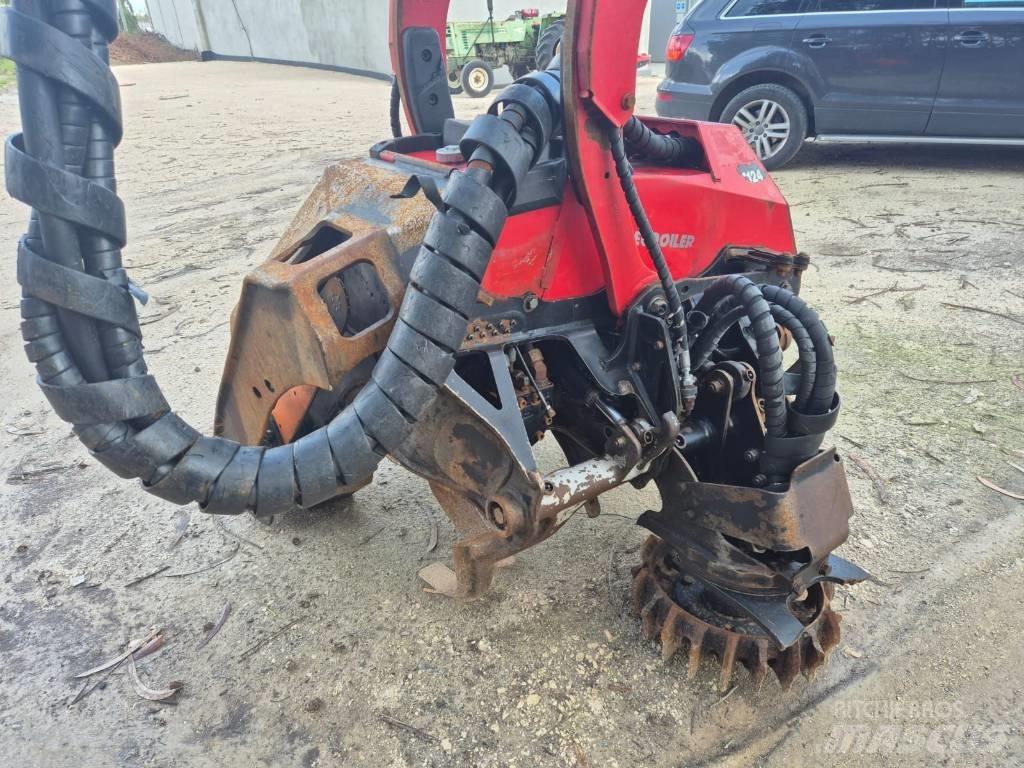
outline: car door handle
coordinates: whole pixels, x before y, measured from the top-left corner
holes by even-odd
[[[812,34],[801,41],[811,48],[819,49],[824,47],[831,42],[831,38],[824,34]]]
[[[953,41],[963,47],[970,47],[968,48],[980,47],[983,43],[987,41],[989,36],[979,30],[968,30],[957,34],[953,37]]]

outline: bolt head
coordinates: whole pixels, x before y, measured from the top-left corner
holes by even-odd
[[[655,315],[661,317],[668,313],[668,303],[666,299],[662,297],[652,299],[648,306],[648,311]]]

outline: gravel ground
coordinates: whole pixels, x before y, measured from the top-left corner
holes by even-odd
[[[1021,765],[1024,753],[1024,505],[980,485],[978,474],[1022,493],[1024,457],[1023,385],[1011,378],[1024,370],[1024,279],[1020,276],[1024,151],[975,148],[810,147],[776,179],[790,201],[800,247],[816,256],[804,288],[837,335],[845,410],[833,439],[847,452],[858,515],[843,554],[874,572],[877,581],[838,594],[844,642],[818,677],[783,692],[772,678],[757,689],[741,670],[727,699],[714,689],[717,669],[707,662],[691,682],[681,661],[663,665],[624,604],[642,533],[629,520],[658,501],[645,493],[613,491],[599,520],[579,519],[549,542],[522,555],[485,600],[465,606],[421,593],[416,570],[450,553],[451,529],[443,521],[439,550],[426,555],[431,519],[443,517],[423,481],[386,462],[372,487],[327,512],[297,514],[270,529],[244,517],[217,523],[193,510],[179,510],[112,476],[88,456],[43,400],[20,348],[13,245],[26,220],[23,207],[5,198],[0,206],[0,237],[11,255],[0,268],[7,292],[0,300],[0,376],[6,385],[0,427],[0,745],[11,766],[364,766]],[[119,68],[128,132],[118,160],[132,239],[126,257],[134,278],[154,295],[143,315],[150,363],[173,404],[196,425],[209,431],[231,309],[243,275],[265,256],[327,163],[363,152],[387,131],[387,84],[343,75],[263,65],[177,63]],[[143,701],[120,671],[77,704],[74,674],[115,656],[152,627],[163,627],[167,645],[138,666],[151,687],[184,681],[176,707]],[[18,125],[15,94],[0,94],[0,126],[6,134]],[[230,602],[232,613],[216,639],[198,650],[205,630]],[[641,108],[652,110],[655,80],[641,85]],[[486,104],[459,97],[457,110],[468,117]],[[167,571],[134,586],[125,585],[166,565]]]

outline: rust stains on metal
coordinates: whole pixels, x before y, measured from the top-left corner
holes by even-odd
[[[462,348],[468,348],[493,345],[502,343],[517,330],[520,324],[518,320],[513,318],[495,320],[486,318],[473,320],[467,325],[467,334]]]
[[[355,234],[378,228],[386,229],[393,238],[396,248],[401,252],[416,247],[421,243],[434,208],[422,195],[407,200],[392,197],[402,191],[410,176],[393,165],[370,159],[355,159],[327,167],[318,183],[274,248],[270,258],[276,260],[286,258],[325,221],[342,230]]]
[[[831,585],[815,585],[801,607],[805,632],[795,644],[781,650],[771,637],[752,622],[726,615],[717,616],[714,604],[699,604],[699,617],[694,606],[682,605],[673,598],[679,580],[686,578],[675,566],[667,543],[652,535],[644,545],[641,566],[635,570],[631,593],[634,610],[640,616],[645,637],[659,640],[664,661],[668,661],[680,652],[688,654],[688,670],[691,680],[696,673],[703,658],[714,655],[721,662],[720,689],[728,691],[737,661],[749,670],[758,685],[772,669],[784,688],[788,688],[800,673],[810,679],[840,641],[840,615],[830,608]]]
[[[809,548],[813,561],[827,555],[847,539],[853,507],[845,471],[836,450],[832,449],[822,452],[795,469],[787,491],[780,493],[755,488],[707,483],[672,483],[668,477],[662,479],[661,488],[667,509],[686,516],[690,524],[748,542],[762,549],[793,551]]]
[[[392,195],[401,191],[407,177],[386,164],[369,160],[355,160],[330,167],[273,251],[271,258],[247,276],[232,321],[232,339],[219,393],[215,425],[217,433],[246,444],[261,444],[277,404],[281,402],[284,439],[290,440],[304,410],[316,389],[329,390],[363,361],[380,353],[386,344],[406,288],[400,256],[422,242],[433,208],[424,198],[394,199]],[[349,303],[341,276],[346,270],[368,264],[386,295],[387,310],[368,327],[352,333],[343,326]]]
[[[545,477],[545,494],[541,504],[541,515],[553,515],[597,497],[605,492],[626,482],[635,476],[622,458],[602,457],[556,471]]]
[[[281,395],[303,386],[328,390],[365,359],[382,351],[389,337],[406,286],[397,269],[397,252],[391,238],[382,230],[374,230],[299,264],[271,260],[245,278],[240,301],[233,317],[233,333],[217,405],[217,433],[245,444],[258,444],[262,440],[272,412]],[[383,320],[354,335],[346,336],[335,320],[319,290],[327,280],[359,262],[372,265],[387,294],[390,310]]]

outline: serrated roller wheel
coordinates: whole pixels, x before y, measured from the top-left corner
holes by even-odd
[[[714,656],[721,664],[720,688],[724,691],[728,689],[737,661],[747,668],[759,686],[771,668],[785,689],[801,673],[809,679],[825,661],[829,653],[839,643],[841,616],[830,608],[831,586],[814,586],[794,608],[805,627],[803,635],[790,647],[783,649],[754,621],[721,612],[699,582],[686,576],[674,563],[671,547],[659,537],[651,536],[642,549],[642,564],[633,572],[632,599],[634,609],[641,619],[644,636],[661,642],[663,660],[668,661],[681,651],[689,655],[689,677],[694,678],[703,657]]]

